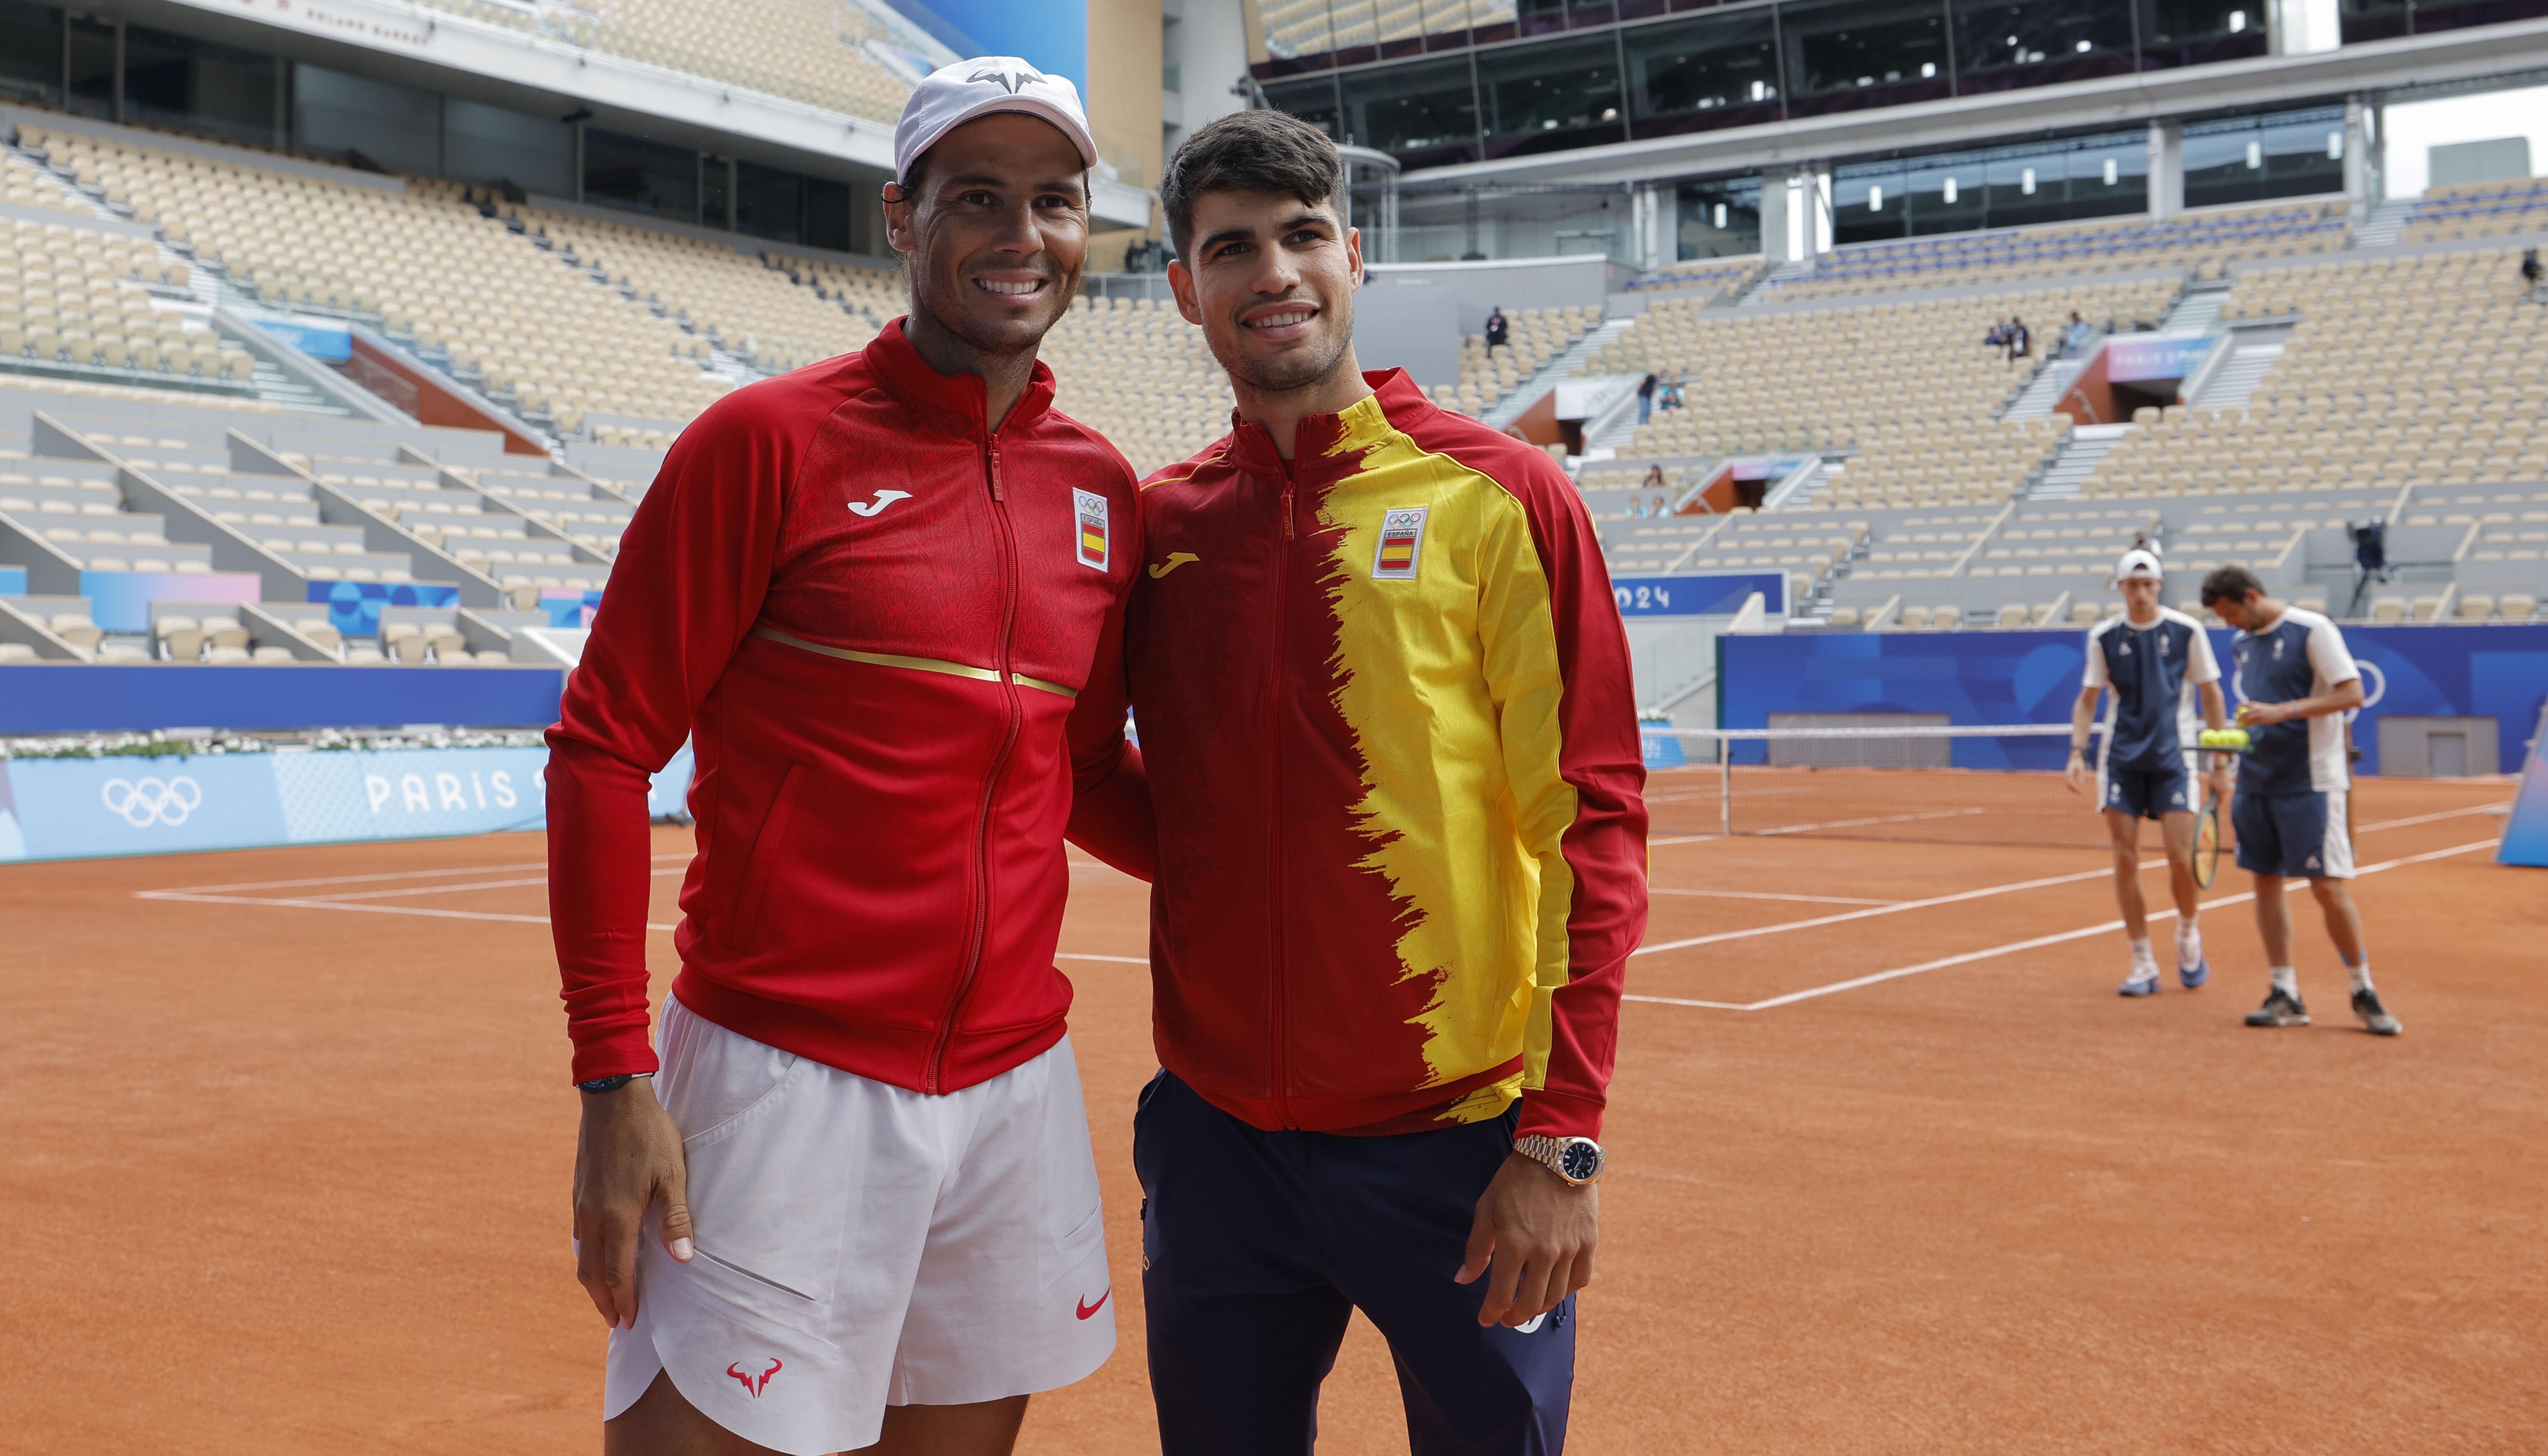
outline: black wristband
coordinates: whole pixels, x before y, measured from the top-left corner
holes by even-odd
[[[577,1083],[579,1090],[588,1094],[600,1094],[616,1091],[638,1076],[651,1074],[618,1074]]]

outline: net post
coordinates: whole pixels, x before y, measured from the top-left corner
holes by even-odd
[[[1717,744],[1719,756],[1720,777],[1720,820],[1721,836],[1730,839],[1732,835],[1731,818],[1733,783],[1730,743],[1720,738]]]

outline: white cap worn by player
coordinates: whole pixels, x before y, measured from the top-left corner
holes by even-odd
[[[2122,556],[2114,573],[2114,579],[2117,584],[2134,579],[2163,580],[2164,572],[2156,553],[2143,547],[2128,551]]]
[[[1093,168],[1099,159],[1078,92],[1069,79],[1041,72],[1025,60],[1011,56],[986,56],[959,61],[931,72],[914,90],[900,118],[895,135],[895,177],[908,178],[916,161],[955,129],[983,115],[1017,112],[1037,117],[1059,129],[1078,150],[1085,165]]]

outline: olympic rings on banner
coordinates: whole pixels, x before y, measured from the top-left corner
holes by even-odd
[[[189,776],[177,775],[164,780],[152,775],[137,779],[112,778],[101,786],[101,798],[105,808],[138,829],[160,824],[173,827],[184,824],[203,799],[201,786]]]

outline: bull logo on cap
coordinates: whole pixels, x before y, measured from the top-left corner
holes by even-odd
[[[992,81],[1001,84],[1007,93],[1016,94],[1028,83],[1046,81],[1047,77],[1030,67],[1021,66],[1015,69],[1003,66],[978,69],[967,77],[968,82]]]

